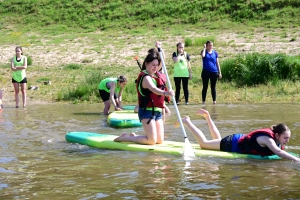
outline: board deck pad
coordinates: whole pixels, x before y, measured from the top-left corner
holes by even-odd
[[[138,127],[142,126],[142,124],[139,119],[138,114],[136,113],[132,110],[124,110],[120,111],[115,111],[109,114],[107,118],[107,122],[109,126],[117,128],[123,128],[134,127]]]
[[[66,141],[72,143],[77,143],[88,146],[102,149],[121,150],[131,151],[150,152],[163,153],[177,155],[183,155],[184,148],[185,142],[165,141],[161,144],[151,145],[145,145],[133,143],[115,142],[114,141],[115,138],[119,136],[113,135],[97,133],[87,132],[68,132],[65,137]],[[282,158],[276,155],[268,156],[264,156],[248,154],[244,154],[225,152],[221,151],[207,150],[201,149],[198,144],[191,144],[193,149],[196,156],[209,156],[227,158],[248,158],[253,159],[276,160]],[[292,154],[297,156],[297,154],[290,153]]]
[[[128,105],[126,106],[124,106],[122,111],[115,111],[109,114],[107,118],[107,122],[109,126],[116,128],[123,128],[138,127],[142,126],[142,124],[139,119],[138,114],[134,112],[135,105]]]

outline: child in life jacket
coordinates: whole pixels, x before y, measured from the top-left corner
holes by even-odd
[[[136,87],[138,95],[139,105],[138,114],[139,118],[142,123],[144,129],[145,135],[141,135],[139,136],[134,133],[128,134],[125,133],[115,139],[114,141],[121,142],[134,142],[140,144],[145,144],[150,145],[159,144],[164,141],[164,127],[162,117],[162,110],[164,107],[164,96],[171,96],[175,95],[173,90],[164,91],[164,82],[163,78],[157,71],[161,61],[159,57],[155,54],[148,54],[143,63],[142,70],[139,75],[137,81]]]
[[[300,162],[300,158],[299,158],[284,151],[284,147],[288,142],[291,135],[291,131],[287,126],[283,124],[279,124],[270,128],[266,128],[255,130],[247,134],[235,134],[231,135],[221,138],[219,131],[212,120],[208,111],[201,108],[196,114],[203,116],[206,120],[208,124],[210,132],[212,136],[213,140],[208,140],[200,129],[199,129],[193,124],[188,116],[184,117],[182,120],[183,124],[187,126],[191,131],[202,149],[216,150],[228,152],[232,152],[249,154],[262,155],[271,155],[275,154],[283,158],[289,159],[295,161]],[[175,122],[175,128],[180,126],[178,122]]]
[[[112,103],[116,111],[121,111],[122,109],[122,105],[121,105],[123,90],[126,84],[127,84],[127,80],[126,77],[121,75],[122,76],[120,76],[116,78],[106,78],[101,81],[98,86],[98,88],[100,96],[104,103],[104,109],[103,111],[106,116],[107,114],[108,116],[111,105]]]
[[[148,50],[148,54],[155,54],[159,57],[160,57],[159,53],[156,48],[152,48]],[[162,63],[160,63],[158,70],[159,73],[161,73],[161,75],[164,79],[165,81],[166,79],[165,75],[162,69]],[[167,112],[167,114],[171,113],[170,109],[168,108],[166,104],[165,105],[162,113],[164,116]],[[170,103],[170,98],[169,96],[165,96],[165,97],[164,101],[168,103]],[[161,47],[161,42],[158,42],[158,40],[155,44],[156,47],[159,48]],[[137,114],[139,106],[138,105],[134,108],[134,112],[136,112]],[[137,62],[140,67],[140,64],[137,57],[135,57],[135,59]],[[166,84],[164,89],[167,91],[168,90],[166,86]],[[162,51],[162,53],[164,59],[164,54]]]

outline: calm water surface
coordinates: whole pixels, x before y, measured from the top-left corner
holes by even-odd
[[[187,160],[179,156],[159,154],[95,149],[82,145],[66,143],[64,136],[68,131],[84,131],[106,133],[118,135],[123,132],[143,133],[142,128],[114,129],[107,126],[105,116],[99,114],[102,109],[99,105],[38,105],[17,109],[7,106],[0,115],[0,199],[78,199],[82,200],[99,199],[300,199],[300,164],[287,160],[269,161],[238,159],[229,159],[210,157],[198,157],[193,160]],[[300,117],[300,104],[260,104],[258,105],[208,105],[204,108],[209,110],[223,137],[236,132],[246,133],[255,128],[266,127],[279,123],[286,123],[292,131],[292,136],[287,150],[300,154]],[[209,135],[207,124],[201,116],[196,116],[195,112],[202,106],[198,105],[179,105],[181,115],[190,115],[194,123]],[[176,119],[176,114],[167,117],[165,121],[166,135],[166,140],[184,141],[181,129],[174,129],[173,124]],[[186,130],[191,143],[196,143],[190,132]],[[171,110],[174,114],[174,108],[170,106]]]

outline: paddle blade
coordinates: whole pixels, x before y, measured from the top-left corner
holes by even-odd
[[[191,145],[188,139],[189,138],[185,138],[185,142],[184,153],[184,157],[195,157],[194,150]]]
[[[138,56],[135,56],[133,59],[137,61],[138,60]]]

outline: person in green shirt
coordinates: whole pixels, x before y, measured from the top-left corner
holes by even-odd
[[[122,94],[124,86],[127,84],[127,80],[126,77],[122,75],[117,78],[106,78],[101,81],[98,86],[100,96],[104,103],[104,109],[103,111],[105,115],[108,115],[112,103],[116,111],[121,111],[122,109],[121,103],[122,99]],[[118,96],[117,94],[118,92]]]
[[[26,74],[25,70],[27,69],[27,57],[23,55],[21,47],[16,47],[15,51],[16,53],[16,55],[12,58],[11,62],[12,78],[12,82],[14,87],[16,106],[16,108],[19,108],[19,87],[21,86],[22,97],[23,103],[23,107],[26,107],[26,89],[27,81]]]
[[[182,81],[183,92],[184,90],[185,103],[186,105],[190,103],[188,102],[189,98],[188,81],[192,79],[192,74],[190,62],[190,57],[188,53],[184,51],[184,43],[179,42],[176,46],[177,47],[177,51],[173,53],[172,58],[174,62],[174,81],[176,90],[175,97],[176,103],[179,104],[180,93],[181,87],[181,83]]]

